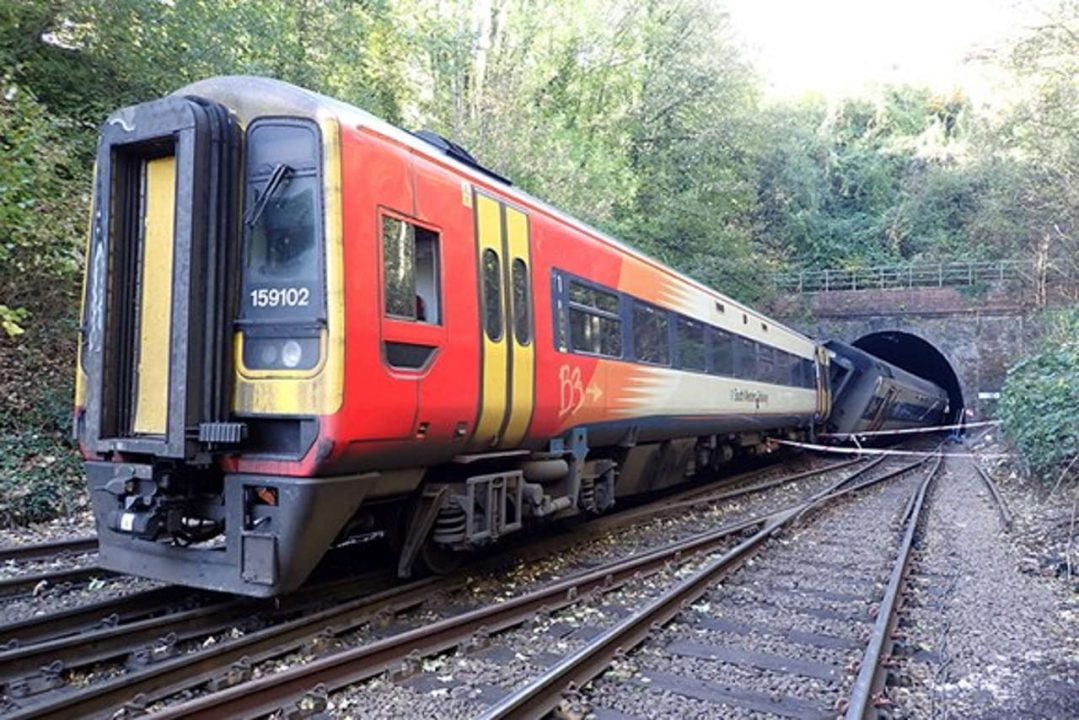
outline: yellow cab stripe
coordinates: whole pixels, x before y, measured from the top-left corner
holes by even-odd
[[[509,297],[511,305],[506,324],[512,347],[512,383],[510,412],[501,444],[506,447],[517,446],[525,436],[533,413],[534,391],[534,343],[530,326],[526,345],[518,342],[513,319],[522,311],[531,319],[531,307],[519,308],[511,306],[515,299],[512,286],[513,280],[513,265],[518,259],[524,263],[527,277],[531,279],[531,271],[527,215],[514,208],[506,207],[505,211],[509,269],[505,275],[510,283]],[[527,305],[531,302],[531,282],[529,282],[525,300]]]
[[[503,311],[503,331],[501,337],[493,340],[487,335],[485,328],[481,327],[482,343],[482,392],[479,417],[472,439],[472,447],[479,449],[489,448],[497,442],[506,411],[507,393],[508,358],[506,337],[509,330],[507,319]],[[502,231],[500,205],[497,201],[477,193],[475,201],[478,249],[478,279],[482,299],[484,279],[484,253],[489,249],[496,253],[500,263],[504,261],[502,255]],[[497,299],[501,307],[505,288]],[[481,326],[484,314],[481,307]]]
[[[136,408],[133,428],[136,433],[165,434],[167,427],[168,392],[169,383],[175,192],[175,157],[164,157],[147,161],[145,168],[145,189],[144,238],[141,291],[140,335],[139,339]]]
[[[333,118],[324,118],[319,122],[323,140],[324,180],[326,296],[327,326],[320,338],[321,356],[319,364],[312,370],[286,370],[256,371],[245,368],[242,361],[243,338],[240,332],[234,334],[235,381],[232,407],[234,412],[260,414],[329,415],[340,410],[343,400],[344,366],[344,265],[341,174],[341,148],[339,123]]]

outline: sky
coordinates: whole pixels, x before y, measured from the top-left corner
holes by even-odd
[[[867,85],[882,83],[907,83],[927,85],[941,92],[962,89],[975,100],[992,93],[991,81],[982,65],[963,61],[978,50],[997,45],[1010,36],[1044,17],[1044,10],[1055,5],[1053,0],[728,0],[724,3],[756,69],[765,77],[767,93],[785,98],[815,91],[831,98],[854,94]]]

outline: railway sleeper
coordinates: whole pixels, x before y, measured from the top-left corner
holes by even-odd
[[[217,674],[208,681],[207,688],[210,692],[218,692],[243,683],[248,681],[253,677],[252,664],[249,658],[245,656],[233,663],[225,670]]]
[[[128,656],[127,665],[129,669],[134,670],[145,668],[177,656],[179,652],[177,647],[178,639],[176,633],[170,633],[151,644],[137,649]]]
[[[58,659],[43,667],[37,673],[9,682],[6,688],[6,695],[13,700],[22,700],[57,690],[66,684],[63,676],[65,667]]]

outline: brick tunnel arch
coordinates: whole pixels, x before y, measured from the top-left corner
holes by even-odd
[[[960,381],[950,361],[931,343],[911,333],[895,330],[869,333],[857,339],[852,345],[863,350],[912,373],[933,381],[949,394],[950,416],[949,420],[954,420],[965,406]]]

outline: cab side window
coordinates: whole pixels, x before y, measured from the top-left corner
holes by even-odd
[[[384,274],[384,310],[386,315],[393,318],[438,325],[442,323],[441,304],[439,234],[431,230],[390,216],[382,216],[382,242]]]

